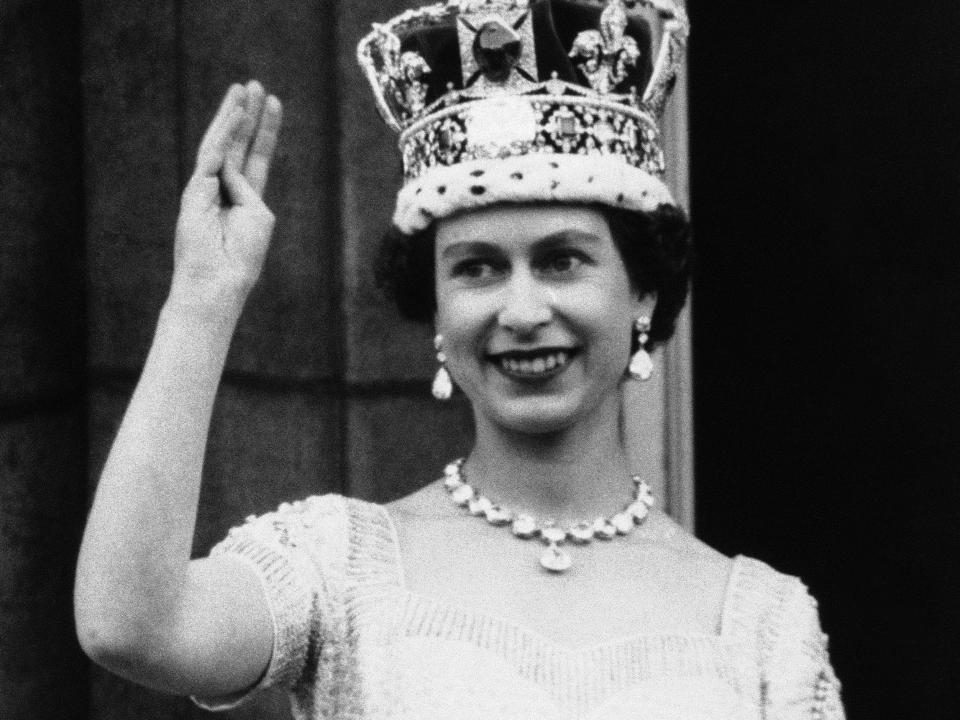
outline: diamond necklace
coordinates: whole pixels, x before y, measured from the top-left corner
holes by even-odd
[[[634,498],[623,510],[609,517],[600,516],[592,522],[578,522],[564,530],[552,520],[542,523],[529,514],[515,513],[504,507],[496,504],[467,482],[463,472],[464,457],[448,464],[444,471],[444,485],[455,504],[466,509],[473,516],[484,517],[489,524],[496,526],[510,526],[514,536],[521,539],[538,538],[547,546],[540,558],[540,565],[550,572],[561,573],[570,568],[573,562],[571,555],[561,547],[569,541],[574,544],[584,545],[595,539],[610,540],[619,535],[628,535],[636,525],[643,524],[655,500],[647,482],[636,475],[632,476],[635,489]]]

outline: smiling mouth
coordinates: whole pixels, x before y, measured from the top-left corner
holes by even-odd
[[[560,373],[567,367],[577,351],[570,349],[545,348],[536,351],[512,352],[496,354],[489,356],[490,361],[503,373],[512,378],[531,380],[547,378]]]

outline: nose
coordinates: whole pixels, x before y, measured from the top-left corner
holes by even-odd
[[[529,273],[520,272],[512,275],[506,288],[502,306],[498,315],[498,323],[503,327],[521,335],[533,332],[549,323],[553,314],[553,293]]]

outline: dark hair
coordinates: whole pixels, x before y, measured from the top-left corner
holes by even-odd
[[[652,212],[638,212],[601,205],[593,205],[607,220],[612,236],[626,267],[632,285],[643,294],[656,293],[657,302],[649,335],[651,344],[663,343],[673,335],[678,314],[686,302],[692,263],[692,252],[690,224],[684,211],[664,204]],[[401,315],[412,320],[431,323],[436,309],[434,253],[435,225],[431,224],[428,228],[412,235],[406,235],[394,226],[387,231],[380,243],[375,265],[376,282],[396,303]]]

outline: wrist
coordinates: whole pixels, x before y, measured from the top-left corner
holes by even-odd
[[[236,323],[240,317],[250,289],[239,283],[233,284],[210,284],[179,280],[175,278],[163,308],[164,315],[180,315],[196,321]]]

